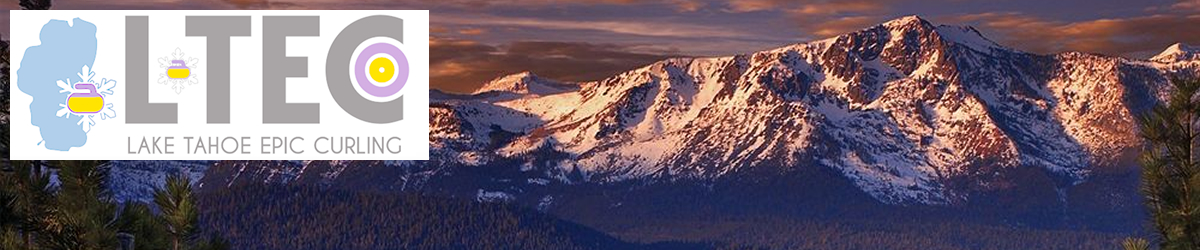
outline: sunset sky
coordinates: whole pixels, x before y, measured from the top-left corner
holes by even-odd
[[[823,38],[868,27],[893,18],[915,14],[937,24],[975,26],[986,36],[1006,46],[1037,53],[1081,51],[1145,59],[1176,42],[1200,44],[1200,0],[1173,1],[1169,0],[1015,0],[839,1],[730,0],[726,1],[662,0],[645,1],[625,0],[581,1],[530,0],[498,1],[473,0],[391,1],[298,0],[294,1],[212,0],[185,1],[181,0],[53,1],[53,9],[429,9],[431,18],[431,59],[433,87],[456,92],[469,92],[488,79],[527,70],[549,78],[571,81],[594,80],[671,56],[709,56],[745,53]],[[16,0],[0,2],[0,9],[18,9]],[[3,38],[7,39],[8,13],[4,11],[2,20]]]

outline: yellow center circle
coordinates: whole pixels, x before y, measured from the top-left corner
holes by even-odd
[[[392,78],[394,69],[394,63],[389,59],[384,57],[380,57],[371,61],[367,70],[370,76],[374,81],[382,83],[388,82]]]

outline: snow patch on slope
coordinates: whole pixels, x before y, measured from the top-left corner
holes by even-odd
[[[1149,60],[1158,62],[1169,63],[1185,61],[1189,61],[1200,60],[1200,47],[1195,47],[1181,43],[1175,43],[1157,55],[1154,56]]]

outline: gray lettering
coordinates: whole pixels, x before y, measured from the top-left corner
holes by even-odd
[[[128,91],[126,96],[127,112],[126,123],[163,123],[172,124],[177,123],[178,113],[177,103],[149,103],[149,78],[148,69],[149,65],[148,16],[126,16],[126,71]]]
[[[306,57],[286,57],[286,36],[319,36],[319,16],[291,16],[287,17],[269,16],[263,18],[263,114],[263,123],[319,123],[320,115],[319,103],[286,103],[286,77],[307,77],[307,62]]]
[[[234,36],[249,36],[251,32],[250,24],[251,20],[249,16],[186,16],[186,36],[198,36],[207,37],[207,56],[209,77],[207,83],[207,122],[211,124],[216,123],[230,123],[230,38]]]

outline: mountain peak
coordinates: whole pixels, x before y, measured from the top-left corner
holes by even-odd
[[[472,94],[478,94],[490,92],[505,92],[517,94],[530,94],[545,95],[563,92],[571,89],[569,85],[552,80],[540,77],[528,71],[521,72],[496,78],[486,83]]]
[[[937,32],[944,40],[964,46],[980,52],[989,53],[993,49],[1002,49],[1004,47],[985,37],[977,30],[973,27],[969,26],[957,26],[941,25],[936,28]]]
[[[894,35],[897,32],[916,31],[920,33],[935,35],[948,42],[955,43],[980,52],[988,53],[994,48],[1004,48],[998,44],[985,37],[977,30],[973,27],[967,26],[936,25],[924,19],[917,15],[908,15],[885,22],[880,25],[892,31]]]
[[[891,20],[883,23],[884,26],[892,27],[903,26],[908,26],[914,24],[920,25],[922,24],[926,25],[930,25],[930,23],[917,15],[908,15]]]
[[[1172,62],[1194,60],[1200,60],[1200,48],[1187,45],[1183,43],[1175,43],[1157,55],[1151,58],[1152,61],[1165,62]]]

